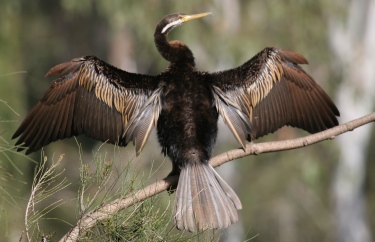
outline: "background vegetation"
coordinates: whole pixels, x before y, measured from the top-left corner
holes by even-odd
[[[246,1],[234,0],[181,1],[165,0],[126,1],[80,0],[32,1],[6,0],[0,2],[0,241],[18,241],[25,229],[24,217],[36,168],[36,161],[42,160],[40,151],[27,157],[8,149],[14,144],[10,137],[31,108],[40,98],[52,80],[43,77],[53,65],[86,55],[94,55],[120,68],[133,72],[156,74],[164,70],[168,64],[158,53],[153,43],[154,27],[164,15],[175,12],[196,13],[211,11],[214,15],[185,25],[173,31],[169,39],[180,39],[193,50],[199,70],[214,71],[231,68],[242,64],[266,46],[273,46],[302,53],[311,63],[305,68],[336,102],[343,115],[339,122],[345,122],[375,110],[373,93],[375,80],[375,38],[374,27],[375,1],[291,0]],[[240,241],[252,238],[256,241],[371,241],[371,231],[375,231],[375,207],[374,150],[375,134],[371,124],[337,139],[302,149],[249,157],[229,163],[218,169],[240,197],[244,208],[240,212],[240,222],[224,232],[221,240]],[[162,157],[155,137],[150,138],[143,153],[135,159],[133,145],[120,150],[108,145],[103,145],[83,137],[50,144],[44,151],[49,163],[65,154],[56,172],[64,171],[57,181],[66,177],[69,186],[55,193],[42,203],[45,207],[61,199],[62,203],[46,217],[38,225],[45,234],[54,234],[54,240],[61,238],[78,219],[82,207],[77,195],[82,187],[82,171],[87,166],[89,177],[94,180],[97,159],[110,162],[111,181],[105,184],[116,184],[105,188],[93,206],[125,191],[133,181],[137,187],[165,177],[171,169],[171,164]],[[221,124],[219,139],[215,149],[215,155],[238,146],[228,129]],[[284,128],[262,140],[278,140],[302,136],[305,132]],[[151,202],[171,211],[169,203],[173,202],[174,195],[163,194]],[[99,185],[92,181],[96,185],[87,190],[85,203],[91,201]],[[121,173],[130,161],[132,165],[129,178],[121,180]],[[143,212],[143,216],[154,216],[158,208],[151,213]],[[81,152],[78,144],[82,143]]]

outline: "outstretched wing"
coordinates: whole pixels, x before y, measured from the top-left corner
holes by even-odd
[[[252,140],[273,132],[285,125],[303,129],[311,133],[315,133],[338,125],[338,121],[339,111],[331,99],[324,91],[298,64],[308,64],[307,60],[301,55],[293,52],[272,48],[266,48],[250,60],[238,68],[212,74],[216,104],[219,112],[241,145],[245,147],[245,140]],[[248,119],[243,119],[245,114]]]
[[[160,110],[158,82],[155,77],[125,72],[110,65],[93,56],[80,57],[69,62],[60,64],[51,69],[46,76],[59,75],[58,79],[54,81],[42,98],[32,109],[13,136],[13,138],[20,137],[15,145],[21,145],[28,148],[26,154],[33,152],[54,141],[83,134],[100,141],[126,146],[130,140],[136,141],[137,154],[142,149],[159,114]]]

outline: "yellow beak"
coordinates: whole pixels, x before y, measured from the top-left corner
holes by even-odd
[[[196,19],[204,17],[208,15],[212,14],[212,12],[205,12],[207,13],[203,13],[191,15],[183,15],[181,19],[184,23],[185,22]]]

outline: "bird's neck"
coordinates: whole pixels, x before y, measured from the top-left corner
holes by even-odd
[[[174,41],[168,42],[166,34],[155,34],[154,38],[156,46],[159,52],[163,57],[164,58],[172,63],[183,63],[190,66],[195,66],[194,57],[192,53],[188,47],[183,43],[179,41]]]

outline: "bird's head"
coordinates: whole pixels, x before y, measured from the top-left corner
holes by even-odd
[[[203,13],[191,15],[180,13],[171,14],[164,17],[159,23],[156,28],[154,35],[154,40],[160,54],[167,60],[171,62],[179,62],[183,61],[185,65],[188,64],[191,66],[195,66],[193,55],[189,48],[183,43],[179,41],[174,41],[168,42],[167,37],[168,33],[174,28],[188,21],[204,17],[212,13],[208,12],[207,13]]]
[[[157,30],[161,32],[157,33],[165,35],[169,33],[172,29],[188,21],[204,17],[211,14],[211,12],[207,12],[205,13],[196,14],[192,15],[189,15],[181,13],[177,13],[168,15],[163,18],[158,25],[158,26]]]

